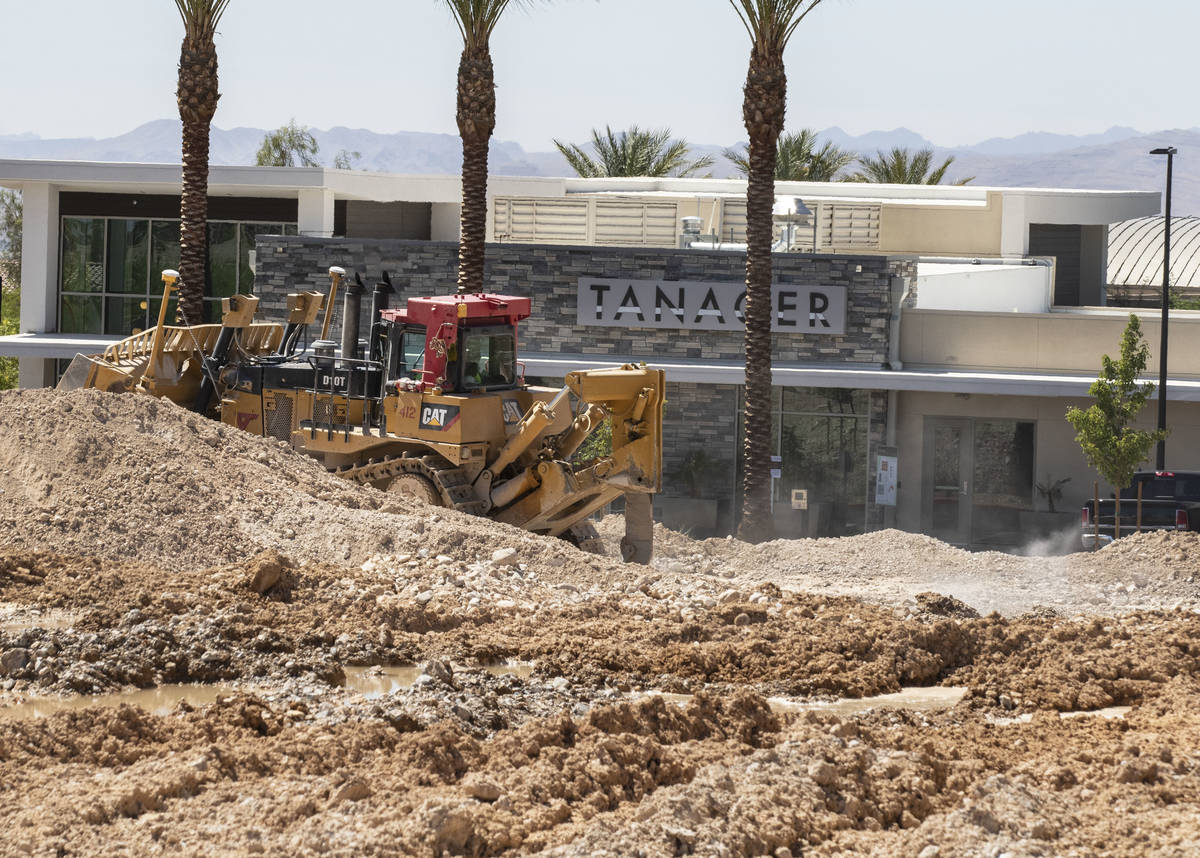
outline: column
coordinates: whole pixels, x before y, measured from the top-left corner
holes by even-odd
[[[325,188],[305,189],[299,191],[298,200],[298,228],[300,236],[332,237],[334,233],[334,194],[332,190]]]
[[[20,332],[54,332],[57,326],[59,221],[59,190],[56,186],[43,182],[25,184],[22,191],[23,215]],[[19,387],[45,387],[53,381],[53,362],[38,358],[21,358],[19,362]]]

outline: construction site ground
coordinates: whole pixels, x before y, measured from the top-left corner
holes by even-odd
[[[1200,856],[1200,538],[1192,534],[1141,534],[1094,553],[1035,558],[966,551],[895,529],[855,537],[748,544],[726,539],[698,541],[657,527],[653,566],[624,566],[616,559],[621,519],[601,521],[609,556],[587,555],[562,542],[345,483],[279,443],[246,435],[151,398],[43,390],[0,393],[0,826],[0,855],[160,855],[943,856]]]

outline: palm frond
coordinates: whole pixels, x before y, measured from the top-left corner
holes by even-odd
[[[800,23],[823,0],[729,0],[741,20],[757,50],[773,53],[781,53]]]
[[[187,35],[193,38],[210,39],[228,7],[230,0],[174,0],[183,21]]]
[[[914,153],[904,147],[894,147],[889,153],[878,151],[875,157],[862,156],[858,159],[862,169],[852,177],[852,181],[899,184],[923,184],[934,185],[942,183],[948,169],[955,159],[950,155],[937,169],[932,169],[934,152],[929,148],[921,149]],[[974,176],[954,183],[960,185],[968,184]]]
[[[577,145],[554,141],[556,147],[580,177],[586,178],[607,177],[666,176],[687,177],[712,166],[715,160],[708,155],[690,159],[690,146],[686,140],[672,140],[670,129],[643,129],[635,124],[622,131],[615,131],[607,125],[603,132],[593,128],[591,144],[595,159]]]
[[[464,41],[464,46],[469,50],[486,45],[507,7],[531,6],[536,0],[440,0],[450,11]]]

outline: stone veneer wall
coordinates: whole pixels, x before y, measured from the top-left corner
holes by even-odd
[[[533,316],[522,324],[521,350],[526,353],[620,357],[742,361],[744,347],[741,332],[707,332],[693,334],[649,329],[581,326],[576,324],[577,283],[580,277],[741,282],[744,278],[744,253],[661,249],[513,245],[487,247],[488,291],[533,297]],[[262,236],[258,237],[255,290],[262,300],[261,319],[281,318],[287,292],[328,289],[327,267],[337,265],[359,273],[370,288],[386,269],[402,298],[452,292],[457,272],[457,243],[392,240]],[[845,336],[830,336],[778,333],[774,339],[774,360],[877,368],[888,362],[894,277],[915,281],[915,259],[837,255],[775,255],[775,282],[782,284],[842,285],[849,289]],[[691,451],[703,448],[713,463],[700,491],[701,496],[722,501],[721,519],[728,520],[736,492],[737,386],[672,382],[668,380],[664,435],[664,495],[688,495],[680,470]],[[871,464],[886,427],[887,394],[875,391],[871,398],[870,436]],[[883,520],[870,492],[868,517],[873,527]],[[364,325],[371,300],[364,294]]]
[[[583,277],[743,282],[745,261],[744,253],[617,247],[585,247],[511,244],[487,246],[488,291],[534,297],[533,316],[522,325],[522,349],[528,352],[741,361],[744,353],[742,332],[705,331],[692,334],[654,329],[581,326],[576,324],[577,283]],[[369,288],[386,269],[403,296],[426,296],[454,290],[457,268],[457,243],[394,240],[261,236],[257,240],[255,291],[262,299],[263,318],[280,318],[288,291],[328,290],[327,268],[336,264],[360,274]],[[854,363],[877,367],[888,361],[893,276],[915,280],[916,260],[871,256],[777,254],[774,261],[776,283],[790,285],[839,285],[849,289],[845,336],[830,336],[780,333],[773,339],[775,360],[834,364]]]

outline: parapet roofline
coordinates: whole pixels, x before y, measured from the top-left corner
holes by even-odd
[[[456,175],[399,174],[317,167],[268,167],[237,165],[213,165],[209,174],[209,192],[211,196],[237,195],[286,196],[305,190],[329,190],[338,198],[385,202],[396,200],[457,203],[461,201],[461,178]],[[48,183],[70,190],[110,193],[178,193],[182,179],[182,166],[172,163],[105,162],[59,160],[0,159],[0,186],[18,188],[27,182]],[[564,180],[544,177],[508,177],[496,175],[489,180],[493,194],[562,197]]]

